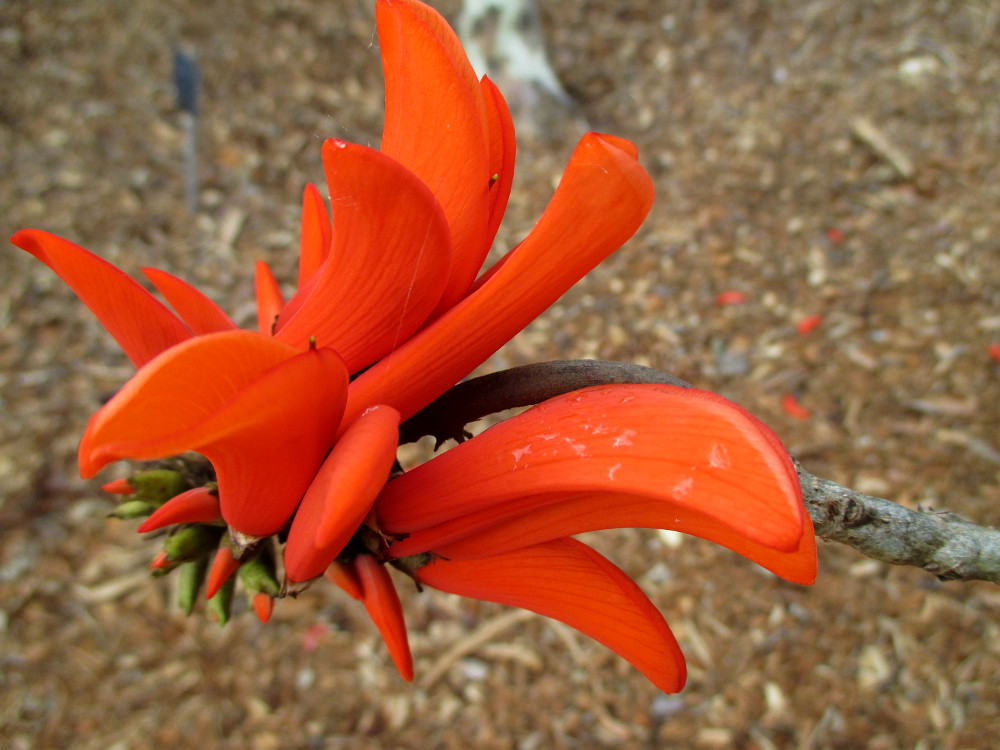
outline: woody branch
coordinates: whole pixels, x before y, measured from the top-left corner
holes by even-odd
[[[876,560],[921,568],[943,580],[986,580],[1000,585],[1000,530],[981,526],[946,511],[913,510],[884,499],[864,494],[810,473],[795,461],[804,499],[818,538],[847,545]],[[450,438],[460,441],[466,437],[465,425],[502,410],[532,405],[561,394],[589,386],[625,383],[665,384],[692,388],[689,383],[657,370],[628,363],[587,360],[536,363],[479,377],[460,383],[401,426],[400,443],[412,442],[427,434],[435,437],[438,445]]]

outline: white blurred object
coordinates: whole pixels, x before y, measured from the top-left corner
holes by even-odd
[[[469,58],[478,75],[488,75],[502,91],[515,117],[519,119],[537,119],[540,90],[566,108],[575,112],[576,108],[572,100],[562,87],[548,61],[538,11],[533,0],[465,0],[456,27]]]

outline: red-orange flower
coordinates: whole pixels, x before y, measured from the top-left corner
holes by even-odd
[[[88,477],[113,460],[150,458],[196,449],[210,458],[218,473],[222,516],[237,533],[252,537],[275,533],[287,523],[337,438],[369,408],[383,403],[406,418],[470,372],[637,230],[652,204],[652,186],[630,142],[591,133],[582,139],[549,206],[534,231],[473,291],[473,283],[498,228],[510,190],[514,160],[513,128],[505,103],[489,80],[477,80],[456,37],[439,14],[415,0],[378,0],[377,11],[386,83],[386,121],[381,151],[332,139],[322,147],[331,208],[312,185],[304,191],[298,291],[285,303],[274,277],[262,262],[257,269],[259,333],[242,332],[209,298],[172,274],[146,268],[146,276],[176,311],[176,316],[120,270],[70,242],[38,230],[17,232],[12,241],[50,266],[78,293],[141,370],[92,420],[80,448],[81,471]],[[295,530],[288,545],[302,563],[315,540]],[[344,408],[346,375],[367,369],[348,389]],[[336,541],[346,532],[329,528],[326,539]],[[316,490],[312,496],[341,497],[341,492]]]
[[[413,674],[399,600],[383,562],[387,556],[428,586],[532,609],[569,623],[613,648],[665,690],[680,689],[684,662],[662,616],[627,576],[571,535],[593,529],[629,526],[679,529],[725,545],[788,579],[805,583],[815,576],[814,543],[792,465],[776,437],[748,414],[715,395],[669,387],[619,386],[583,391],[547,402],[391,481],[400,424],[460,381],[635,232],[651,209],[654,191],[631,142],[593,132],[580,139],[551,201],[531,233],[495,266],[479,274],[507,204],[514,169],[514,130],[504,100],[489,79],[477,79],[455,35],[438,13],[416,0],[377,0],[377,18],[386,84],[385,128],[380,149],[328,140],[322,150],[330,207],[314,185],[304,188],[297,290],[287,299],[265,263],[256,266],[257,330],[245,331],[203,293],[166,271],[143,269],[173,312],[125,274],[83,248],[40,230],[23,230],[12,241],[51,267],[89,306],[139,370],[120,392],[92,417],[79,447],[80,470],[85,477],[120,459],[151,459],[194,450],[210,459],[219,484],[177,495],[159,508],[142,530],[185,523],[197,551],[157,559],[161,571],[215,552],[208,593],[232,591],[231,576],[258,567],[253,607],[265,621],[280,587],[274,573],[272,534],[284,541],[285,583],[298,584],[325,574],[366,605],[404,678]]]

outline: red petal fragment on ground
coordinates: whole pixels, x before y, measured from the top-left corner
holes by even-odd
[[[817,314],[804,317],[798,321],[796,328],[799,335],[806,335],[816,329],[823,321],[823,316],[818,314]]]
[[[140,371],[91,419],[80,446],[80,469],[87,478],[110,462],[126,458],[147,460],[194,450],[208,457],[216,470],[223,518],[236,530],[254,537],[274,533],[283,526],[299,502],[334,441],[345,401],[347,374],[340,356],[326,348],[301,353],[278,340],[250,331],[232,331],[196,337],[168,351]]]
[[[827,238],[832,244],[837,245],[842,244],[845,239],[845,235],[843,231],[836,227],[829,227],[826,232]]]
[[[102,490],[111,494],[124,495],[129,495],[134,494],[136,490],[130,483],[128,479],[117,479],[102,485]]]
[[[329,253],[332,238],[331,219],[324,200],[318,189],[312,183],[308,183],[304,189],[301,225],[298,283],[299,289],[317,271]]]
[[[272,271],[264,261],[257,261],[255,268],[255,292],[257,304],[258,330],[263,334],[268,335],[272,334],[279,316],[284,306],[284,298],[279,285]],[[308,342],[307,338],[306,345],[299,347],[304,349]]]
[[[149,280],[166,299],[195,335],[199,335],[239,328],[226,313],[213,301],[203,293],[176,276],[154,268],[144,268],[143,272]]]
[[[140,534],[156,530],[172,524],[185,523],[209,523],[221,520],[222,516],[218,495],[205,487],[198,487],[179,494],[167,501],[149,516],[137,529]]]
[[[782,395],[781,403],[782,408],[787,415],[799,420],[806,420],[810,419],[812,415],[810,411],[800,403],[796,396],[790,393]]]
[[[117,342],[136,367],[140,367],[165,350],[191,337],[191,332],[172,312],[129,276],[94,254],[66,240],[47,232],[31,229],[19,231],[10,238],[12,243],[31,254],[50,267],[80,298]]]
[[[403,614],[398,595],[388,571],[372,555],[362,554],[353,559],[353,568],[361,586],[361,599],[369,615],[379,631],[400,674],[408,682],[413,680],[413,667]]]
[[[380,527],[388,534],[406,534],[482,511],[487,518],[492,508],[497,522],[510,512],[519,513],[553,501],[551,493],[603,493],[636,495],[663,506],[662,519],[674,510],[699,516],[757,544],[789,553],[799,548],[807,517],[792,463],[774,434],[742,408],[711,392],[666,385],[615,385],[588,388],[551,399],[488,430],[390,482],[375,505]]]
[[[488,215],[490,179],[486,107],[478,79],[452,29],[436,10],[411,0],[381,0],[376,11],[385,82],[385,119],[381,151],[406,167],[425,183],[437,198],[448,221],[455,254],[447,287],[441,297],[441,304],[449,306],[465,294],[482,265],[488,247],[483,247]]]
[[[367,516],[377,495],[385,484],[394,463],[398,439],[399,413],[390,407],[376,406],[363,414],[344,432],[323,464],[306,493],[292,523],[284,551],[285,574],[289,581],[307,581],[322,575],[350,540]]]
[[[734,290],[727,290],[717,294],[715,298],[715,304],[719,306],[726,306],[735,305],[743,303],[747,300],[746,294],[740,291]]]
[[[361,600],[362,596],[361,584],[354,572],[353,569],[344,563],[335,560],[330,565],[325,572],[325,577],[344,591],[350,596],[357,600]]]
[[[603,644],[631,663],[660,689],[666,692],[677,692],[683,687],[686,677],[684,658],[676,641],[661,614],[630,578],[591,548],[573,539],[557,539],[546,543],[485,559],[456,561],[436,560],[416,571],[416,578],[425,585],[462,596],[524,608],[567,624]]]
[[[259,591],[253,598],[253,606],[255,613],[260,621],[265,624],[268,623],[272,615],[274,606],[274,598],[268,594]]]
[[[221,546],[217,551],[209,571],[206,584],[206,598],[211,599],[236,572],[241,564],[235,557],[232,550],[227,546]]]
[[[995,343],[997,344],[992,344],[987,347],[987,351],[990,357],[996,362],[1000,365],[1000,343]]]
[[[375,150],[341,141],[327,141],[322,152],[330,190],[334,232],[329,257],[309,283],[293,297],[277,325],[275,336],[301,349],[308,345],[309,338],[314,336],[318,345],[332,347],[343,356],[351,372],[360,370],[401,344],[424,322],[440,298],[451,262],[450,236],[445,218],[429,189],[401,165]]]
[[[406,419],[471,372],[562,295],[573,284],[634,234],[652,207],[653,189],[651,180],[620,139],[590,133],[581,140],[550,203],[538,224],[486,283],[391,354],[382,359],[351,383],[346,418],[352,418],[374,403],[387,403]]]

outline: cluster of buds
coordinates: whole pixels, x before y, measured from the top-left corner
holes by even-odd
[[[213,481],[205,481],[206,472],[201,465],[184,464],[183,469],[159,468],[140,471],[127,478],[104,484],[103,489],[124,499],[109,516],[125,520],[145,518],[137,530],[141,533],[159,532],[163,535],[161,549],[151,563],[152,576],[159,577],[178,570],[177,604],[188,616],[193,612],[199,593],[204,589],[209,616],[221,625],[226,624],[232,615],[235,587],[238,579],[250,605],[263,623],[270,619],[275,598],[283,595],[284,589],[278,577],[274,541],[271,537],[262,539],[248,548],[241,548],[232,539],[221,514],[217,484]]]

